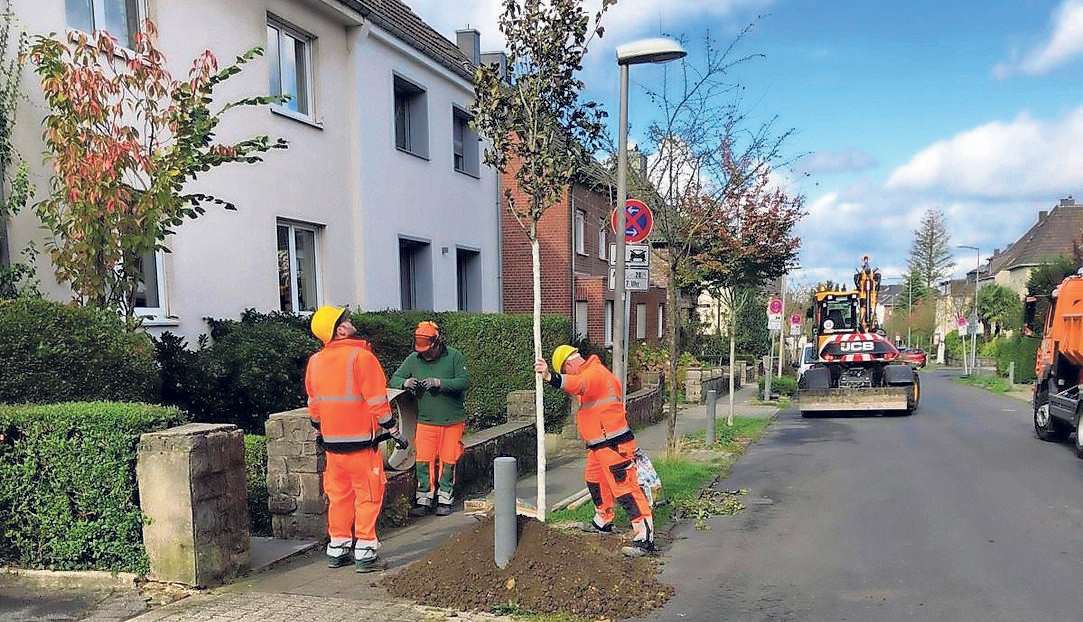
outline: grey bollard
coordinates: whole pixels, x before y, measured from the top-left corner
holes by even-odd
[[[716,390],[712,389],[707,391],[706,404],[706,442],[709,448],[715,443],[716,435]]]
[[[497,566],[502,569],[507,566],[517,547],[517,525],[516,502],[517,466],[515,457],[496,457],[494,461],[494,558]]]
[[[1015,362],[1011,361],[1009,363],[1008,376],[1008,380],[1009,386],[1014,386]]]

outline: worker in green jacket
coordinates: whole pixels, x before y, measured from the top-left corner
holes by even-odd
[[[452,513],[454,503],[455,467],[463,452],[462,439],[466,416],[464,401],[469,382],[463,355],[460,351],[445,344],[439,328],[434,322],[424,321],[419,323],[414,333],[415,351],[408,356],[394,373],[390,381],[390,387],[407,389],[417,395],[418,417],[415,436],[417,487],[415,515],[432,511],[435,497],[435,515],[446,516]]]

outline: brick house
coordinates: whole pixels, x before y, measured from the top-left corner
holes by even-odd
[[[582,174],[553,206],[548,209],[537,224],[541,265],[542,313],[560,315],[572,319],[577,336],[611,348],[614,320],[614,292],[609,286],[609,244],[617,242],[610,224],[613,188],[600,166]],[[504,312],[531,312],[533,307],[533,288],[530,245],[525,232],[505,205],[502,214],[502,303]],[[650,288],[645,292],[631,292],[628,327],[629,343],[643,342],[659,348],[663,334],[666,309],[665,282],[660,282],[652,269]],[[517,189],[514,174],[517,163],[513,160],[500,181],[502,188],[511,188],[514,202],[524,205],[528,198]]]

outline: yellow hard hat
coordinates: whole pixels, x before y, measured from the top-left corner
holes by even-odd
[[[562,366],[571,355],[578,353],[578,349],[572,346],[564,344],[557,347],[554,351],[552,357],[552,362],[553,366],[552,370],[558,373],[562,373]]]
[[[313,334],[325,344],[330,342],[339,323],[349,312],[348,307],[321,306],[312,316],[310,326]]]

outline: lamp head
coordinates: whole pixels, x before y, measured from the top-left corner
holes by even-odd
[[[617,65],[627,65],[649,63],[659,64],[682,58],[688,54],[679,43],[671,39],[665,38],[655,38],[637,41],[616,47]]]

